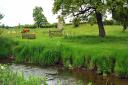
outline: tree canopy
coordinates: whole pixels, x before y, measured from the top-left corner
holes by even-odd
[[[123,31],[125,31],[128,26],[128,0],[127,1],[125,4],[121,4],[121,2],[117,7],[116,5],[114,9],[112,9],[112,15],[113,19],[120,23],[123,27]],[[116,9],[115,10],[115,8],[116,8]]]
[[[44,16],[42,7],[35,7],[33,10],[33,16],[35,23],[36,26],[39,27],[45,26],[49,23],[48,22],[45,16]]]

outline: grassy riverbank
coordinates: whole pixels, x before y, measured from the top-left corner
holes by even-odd
[[[89,69],[93,69],[97,70],[98,73],[105,75],[113,72],[122,77],[128,77],[128,51],[127,53],[128,47],[128,32],[127,30],[124,34],[122,31],[121,26],[107,26],[105,27],[107,36],[103,39],[98,37],[98,29],[96,25],[92,26],[88,25],[82,25],[78,28],[74,28],[70,25],[65,27],[64,32],[64,36],[60,37],[54,37],[50,38],[48,35],[48,29],[33,29],[30,31],[36,33],[37,38],[35,40],[31,40],[21,39],[21,32],[20,34],[21,29],[14,29],[4,30],[4,31],[1,36],[6,37],[13,40],[17,42],[12,46],[10,47],[10,51],[5,53],[5,54],[9,53],[11,55],[15,56],[16,62],[21,63],[33,63],[43,65],[49,65],[62,64],[66,67],[71,68],[75,68],[84,67]],[[0,48],[1,50],[4,49],[4,41],[3,44],[3,48]],[[14,31],[16,31],[16,33],[10,33]],[[0,56],[4,55],[1,52]],[[52,30],[56,30],[54,29],[49,29]],[[13,44],[10,43],[10,45],[13,45]],[[6,41],[9,42],[9,40]]]

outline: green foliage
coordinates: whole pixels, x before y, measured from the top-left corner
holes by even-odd
[[[42,45],[36,45],[32,44],[28,45],[27,43],[20,43],[19,45],[15,47],[13,51],[13,55],[15,56],[16,62],[20,63],[20,62],[24,63],[22,62],[31,63],[39,63],[40,59],[39,56],[40,58],[40,53],[43,52],[44,46]]]
[[[25,79],[24,76],[17,73],[14,73],[10,71],[8,66],[6,65],[1,65],[0,63],[0,85],[40,85],[41,83],[41,79],[40,78],[30,77],[29,79]]]
[[[88,18],[88,22],[91,26],[95,24],[96,24],[97,21],[96,20],[95,15],[90,16]]]
[[[119,52],[122,52],[122,54],[118,53],[117,56],[117,60],[115,66],[115,72],[119,77],[123,78],[127,78],[128,76],[128,67],[127,69],[128,65],[128,58],[127,57],[128,55],[126,50],[123,50]],[[120,56],[122,57],[119,57]]]
[[[0,12],[0,20],[4,17]],[[0,23],[1,25],[1,21]]]
[[[79,27],[80,23],[80,18],[79,17],[75,17],[73,20],[73,26],[75,27]]]
[[[0,12],[0,20],[4,17]]]
[[[90,82],[86,85],[94,85],[92,84],[94,83]]]
[[[94,9],[93,8],[95,9],[96,7],[96,10],[102,12],[106,11],[107,8],[105,7],[107,7],[104,1],[98,0],[90,0],[92,1],[88,0],[83,0],[85,1],[79,0],[55,0],[53,10],[54,13],[57,13],[61,8],[62,10],[62,5],[63,7],[63,9],[65,14],[69,14],[78,12],[79,14],[80,11],[84,11],[85,9],[81,6],[83,5],[90,9]],[[80,14],[85,14],[83,13],[88,12],[88,10],[82,13]],[[90,5],[87,5],[88,4]]]
[[[122,30],[125,31],[128,26],[128,21],[127,23],[128,19],[128,14],[127,16],[128,12],[128,1],[124,0],[120,1],[122,0],[120,0],[117,2],[114,3],[119,5],[113,5],[112,12],[112,16],[114,20],[115,20],[122,25],[124,29]],[[126,3],[123,3],[124,2]]]
[[[111,25],[115,24],[113,20],[105,20],[104,23],[106,25]]]
[[[41,60],[41,64],[44,65],[53,65],[59,62],[60,60],[61,55],[59,50],[57,49],[52,48],[50,49],[46,49],[41,53],[42,55],[40,56],[42,56]]]
[[[107,57],[103,56],[105,57],[101,57],[99,58],[97,57],[96,61],[97,69],[98,73],[100,73],[104,75],[105,74],[107,74],[112,73],[112,69],[115,67],[113,67],[115,63],[112,61],[114,61],[111,57]]]
[[[8,38],[2,37],[0,37],[0,58],[6,58],[12,55],[12,50],[13,46],[17,45],[16,44],[16,42]]]
[[[43,46],[45,45],[39,44],[40,45],[34,44],[28,45],[27,43],[24,43],[20,44],[21,45],[15,47],[13,53],[14,56],[15,54],[16,62],[20,63],[20,62],[24,63],[22,62],[29,63],[33,63],[43,65],[53,65],[59,62],[61,60],[59,60],[61,56],[61,54],[59,50],[60,49],[54,48],[48,48]]]
[[[48,23],[46,18],[42,12],[43,12],[43,9],[40,7],[35,7],[33,10],[33,16],[35,23],[35,24],[38,28],[42,26],[46,26]]]
[[[1,28],[0,31],[0,36],[2,34],[3,30]]]

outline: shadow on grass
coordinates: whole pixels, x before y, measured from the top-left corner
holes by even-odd
[[[117,43],[124,43],[128,42],[128,36],[126,37],[127,36],[122,37],[112,36],[108,36],[104,38],[100,38],[99,36],[88,36],[82,35],[84,36],[70,36],[66,37],[68,36],[64,37],[64,41],[65,40],[69,42],[71,42],[83,44],[93,44],[106,43],[114,43],[112,44]]]

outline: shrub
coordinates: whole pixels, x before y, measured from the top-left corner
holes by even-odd
[[[2,37],[0,37],[0,58],[6,58],[12,55],[12,49],[16,44],[16,42],[8,38]]]
[[[73,26],[75,27],[79,27],[80,23],[80,19],[81,18],[77,17],[73,19]]]
[[[112,20],[105,20],[104,23],[106,25],[113,25],[114,23],[114,21]]]
[[[3,31],[0,29],[0,35],[1,35]]]

